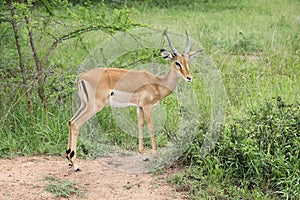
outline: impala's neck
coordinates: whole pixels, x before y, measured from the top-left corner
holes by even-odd
[[[177,71],[172,68],[174,67],[171,67],[171,68],[167,74],[168,75],[166,75],[162,77],[157,77],[157,82],[159,85],[159,90],[161,98],[162,99],[172,93],[176,87],[178,83],[180,76],[179,76]]]

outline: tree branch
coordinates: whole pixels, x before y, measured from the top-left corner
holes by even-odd
[[[73,31],[68,34],[62,36],[58,38],[54,41],[49,49],[43,58],[41,62],[42,64],[48,59],[50,55],[54,50],[57,46],[58,44],[66,40],[74,38],[82,34],[86,33],[90,31],[101,30],[108,30],[121,31],[122,29],[123,28],[119,28],[110,26],[105,26],[100,25],[96,26],[90,26],[86,27]]]
[[[36,64],[36,69],[38,74],[37,79],[38,77],[38,85],[39,95],[41,100],[43,104],[45,109],[48,110],[48,105],[47,100],[45,96],[44,88],[43,73],[43,69],[42,64],[39,58],[36,47],[32,30],[29,25],[30,24],[30,20],[28,16],[25,15],[26,28],[27,28],[31,47],[33,54],[34,59]]]
[[[25,86],[25,90],[29,112],[31,114],[33,114],[33,110],[31,98],[31,93],[29,87],[28,89],[28,85],[26,77],[26,72],[24,64],[23,54],[20,43],[19,38],[18,28],[17,23],[15,17],[15,8],[13,5],[13,1],[11,0],[10,5],[10,9],[12,20],[11,18],[11,23],[13,28],[15,39],[17,50],[19,58],[19,65],[23,83]]]

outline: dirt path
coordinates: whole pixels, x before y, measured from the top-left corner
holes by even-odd
[[[104,200],[127,200],[131,199],[138,200],[173,200],[188,199],[185,195],[176,191],[167,181],[167,175],[152,175],[142,170],[134,173],[116,168],[125,164],[138,166],[138,169],[143,169],[138,165],[127,159],[125,163],[120,162],[114,158],[101,158],[93,160],[83,160],[79,159],[78,163],[82,170],[81,172],[74,172],[72,168],[68,167],[66,159],[62,157],[42,156],[35,156],[31,157],[20,157],[12,159],[0,159],[0,200],[30,200],[34,199],[38,200],[47,199],[69,199],[73,200],[77,199]],[[58,197],[44,188],[51,183],[59,186],[58,188],[66,187],[71,187],[68,183],[76,187],[75,191],[81,191],[79,197],[77,192],[73,192],[70,198]]]

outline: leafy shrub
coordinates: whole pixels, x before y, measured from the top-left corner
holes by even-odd
[[[206,179],[213,179],[217,180],[227,188],[231,186],[237,188],[245,188],[251,192],[254,190],[260,193],[294,199],[300,194],[300,188],[299,181],[300,173],[299,169],[300,163],[300,104],[286,105],[279,97],[276,102],[272,101],[266,103],[258,108],[248,109],[248,119],[236,119],[224,125],[223,129],[223,133],[214,149],[206,157],[202,158],[199,153],[204,136],[199,135],[197,140],[194,141],[187,157],[191,163],[191,166],[186,177],[193,180]]]

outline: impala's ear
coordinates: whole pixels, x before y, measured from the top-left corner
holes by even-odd
[[[190,59],[193,58],[199,54],[202,50],[196,50],[198,51],[194,51],[188,54]]]
[[[164,49],[161,49],[161,53],[163,58],[167,60],[174,60],[174,57],[172,53]]]

